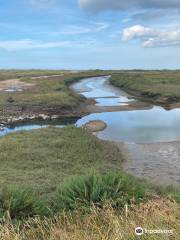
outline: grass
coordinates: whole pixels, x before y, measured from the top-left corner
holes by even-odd
[[[131,71],[133,72],[122,72],[117,74],[113,74],[113,75],[110,81],[114,85],[123,89],[141,100],[149,101],[155,103],[171,103],[175,102],[180,101],[180,71],[145,71],[135,72]]]
[[[173,235],[159,234],[144,234],[141,239],[159,240],[178,239],[180,232],[180,197],[179,190],[173,189],[164,189],[152,186],[138,179],[120,171],[123,158],[118,148],[112,144],[100,140],[83,129],[68,126],[62,129],[53,127],[27,132],[22,132],[10,134],[0,139],[0,239],[7,240],[67,240],[91,240],[137,239],[134,233],[135,227],[140,226],[149,229],[174,229]],[[68,89],[68,85],[84,77],[109,74],[107,72],[93,71],[78,73],[63,72],[63,76],[34,79],[30,76],[55,75],[60,72],[40,71],[9,71],[4,73],[0,72],[0,80],[17,77],[24,81],[34,83],[35,87],[28,91],[15,93],[1,93],[0,103],[1,107],[16,106],[27,108],[33,106],[57,107],[70,110],[77,107],[84,99],[73,93]],[[168,72],[113,72],[111,82],[135,95],[139,98],[157,102],[177,101],[179,97],[179,72]]]
[[[66,179],[74,175],[87,173],[94,170],[104,171],[110,169],[120,168],[122,160],[122,157],[118,149],[111,143],[108,144],[99,140],[94,136],[82,129],[69,126],[62,129],[53,127],[27,132],[22,132],[10,134],[0,139],[0,184],[1,188],[6,185],[10,185],[13,183],[18,186],[25,185],[42,193],[45,195],[54,191],[56,187]]]
[[[35,192],[29,189],[22,188],[20,189],[14,188],[10,187],[12,188],[7,188],[2,190],[0,197],[0,219],[4,220],[4,221],[16,219],[17,220],[23,220],[30,217],[37,216],[46,216],[49,214],[49,210],[47,206],[39,197]]]
[[[4,71],[6,72],[0,71],[0,80],[12,78],[19,78],[21,81],[34,84],[33,88],[20,92],[0,92],[0,107],[3,108],[16,106],[25,110],[29,108],[34,106],[49,107],[57,107],[60,109],[66,109],[71,110],[79,106],[80,103],[84,101],[84,98],[77,94],[73,92],[69,89],[68,85],[82,78],[106,74],[102,71],[91,71],[85,72],[73,73],[69,71],[37,71]],[[47,78],[31,79],[35,76],[50,76]],[[51,75],[58,75],[58,74],[62,75],[54,77]]]
[[[71,212],[64,214],[58,215],[52,218],[43,219],[35,218],[27,221],[19,228],[10,223],[3,224],[0,228],[0,239],[7,240],[61,240],[128,240],[135,240],[139,239],[146,240],[166,240],[170,239],[175,240],[179,240],[180,232],[180,206],[176,202],[161,198],[162,199],[153,199],[139,205],[132,205],[130,209],[125,208],[121,213],[110,206],[106,205],[101,209],[94,208],[92,207],[89,214],[85,215],[80,211]],[[139,237],[135,235],[134,231],[137,226],[140,226],[149,230],[154,229],[162,229],[173,230],[173,234],[145,234]]]
[[[18,78],[22,81],[34,84],[34,86],[26,91],[9,93],[5,92],[0,92],[0,107],[5,109],[9,107],[17,106],[23,110],[30,109],[35,106],[50,108],[52,107],[70,111],[77,108],[85,99],[72,91],[67,87],[72,83],[82,78],[96,76],[107,75],[112,74],[111,83],[121,88],[144,101],[150,101],[156,103],[166,103],[180,101],[180,71],[115,71],[99,71],[101,70],[80,72],[75,73],[68,71],[51,71],[39,70],[25,71],[21,70],[17,71],[13,70],[5,71],[0,70],[0,81],[7,79]],[[45,75],[50,77],[44,78],[33,79],[30,77],[41,76],[45,76]],[[60,76],[52,77],[52,75],[62,75]]]
[[[146,196],[150,190],[147,185],[142,183],[135,178],[127,174],[120,172],[109,172],[103,175],[101,174],[93,174],[86,176],[79,176],[72,179],[68,181],[61,185],[56,194],[54,199],[55,205],[55,212],[59,211],[68,210],[74,210],[80,208],[86,208],[94,206],[98,207],[102,207],[106,201],[111,202],[114,207],[120,208],[125,206],[125,204],[130,204],[132,200],[135,203],[145,200]]]
[[[105,203],[110,205],[114,208],[122,210],[125,205],[131,205],[131,203],[136,204],[146,200],[152,195],[153,191],[147,184],[144,184],[135,178],[127,174],[120,172],[108,172],[104,174],[92,173],[87,175],[74,177],[60,185],[57,191],[54,192],[51,197],[45,199],[33,191],[27,188],[6,188],[1,192],[0,199],[0,218],[6,222],[8,220],[12,221],[24,220],[31,217],[38,216],[43,217],[48,216],[52,216],[58,213],[80,210],[86,213],[93,207],[102,208]]]
[[[7,79],[18,78],[23,81],[29,83],[33,83],[35,86],[25,91],[12,93],[4,92],[0,92],[0,107],[3,108],[17,106],[25,110],[34,106],[47,107],[45,108],[57,107],[60,109],[72,110],[77,108],[85,99],[77,94],[72,92],[68,87],[68,85],[82,78],[87,77],[106,75],[112,74],[111,83],[121,88],[140,99],[156,103],[168,103],[180,101],[180,71],[104,71],[98,70],[73,73],[69,71],[56,71],[34,70],[25,71],[25,70],[18,71],[12,70],[6,71],[0,70],[0,81]],[[31,77],[40,76],[45,76],[43,75],[50,76],[46,78],[31,79]],[[62,75],[60,76],[52,77],[52,75]]]
[[[3,80],[18,78],[33,77],[37,77],[45,75],[47,76],[52,75],[58,75],[66,73],[70,72],[69,71],[59,70],[32,70],[15,70],[11,69],[13,70],[0,70],[0,81]]]
[[[29,188],[20,187],[18,188],[7,187],[2,190],[0,196],[0,216],[1,222],[10,222],[18,224],[28,219],[38,216],[42,218],[46,217],[52,217],[58,214],[60,214],[79,211],[85,215],[86,215],[90,212],[92,208],[102,209],[104,205],[108,205],[120,212],[122,212],[125,207],[130,209],[134,206],[154,198],[158,199],[162,198],[167,199],[171,199],[171,201],[175,202],[175,195],[169,196],[169,192],[167,191],[161,194],[157,191],[155,187],[121,171],[108,171],[105,173],[92,173],[81,176],[72,177],[71,179],[65,180],[63,184],[59,184],[57,190],[52,193],[51,196],[44,198],[36,192]]]

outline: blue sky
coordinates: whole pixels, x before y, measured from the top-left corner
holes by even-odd
[[[134,68],[151,69],[161,69],[166,68],[175,69],[180,68],[180,19],[179,15],[180,11],[180,1],[178,0],[118,0],[7,0],[9,1],[0,0],[0,68],[15,68],[70,69],[130,69]]]

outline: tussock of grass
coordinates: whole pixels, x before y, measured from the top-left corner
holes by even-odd
[[[143,201],[147,200],[152,191],[147,184],[143,184],[137,179],[127,174],[120,172],[113,172],[115,171],[103,174],[95,173],[83,176],[78,176],[64,182],[60,187],[48,201],[42,199],[30,189],[23,189],[7,188],[2,191],[0,195],[0,218],[5,220],[23,220],[29,217],[33,217],[37,215],[42,217],[55,214],[79,209],[87,211],[92,207],[102,208],[105,203],[111,204],[111,206],[120,210],[126,205],[136,204]]]
[[[139,239],[146,240],[169,240],[167,239],[179,240],[180,232],[180,206],[175,202],[164,199],[156,199],[141,204],[137,206],[132,205],[130,209],[124,209],[124,212],[120,213],[111,207],[106,205],[102,209],[92,208],[88,215],[83,214],[79,211],[65,214],[49,219],[41,220],[37,218],[31,220],[27,222],[19,229],[15,226],[11,224],[6,224],[0,227],[0,239],[7,240],[84,240],[135,240]],[[139,238],[135,235],[134,231],[137,226],[140,226],[147,229],[168,229],[173,230],[173,235],[163,234],[145,234]]]
[[[39,198],[32,190],[27,189],[23,189],[7,188],[2,191],[0,197],[0,219],[4,220],[4,221],[16,219],[16,220],[20,220],[35,216],[35,215],[44,216],[48,215],[49,211],[48,208]]]
[[[121,208],[126,204],[130,204],[132,201],[137,203],[141,201],[145,200],[147,194],[149,190],[147,186],[135,178],[127,174],[120,172],[109,172],[105,174],[91,174],[87,176],[81,176],[75,177],[70,180],[65,182],[57,191],[56,196],[54,200],[55,206],[55,211],[70,210],[81,208],[85,208],[93,206],[101,207],[106,202],[111,202],[114,207]]]

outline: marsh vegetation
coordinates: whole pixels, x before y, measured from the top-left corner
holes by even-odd
[[[26,132],[12,133],[0,138],[0,238],[4,240],[25,240],[50,239],[54,240],[61,239],[99,240],[112,239],[136,239],[134,228],[140,225],[148,229],[173,229],[173,235],[149,235],[143,235],[141,239],[178,239],[180,232],[179,224],[180,220],[180,190],[172,187],[167,188],[159,187],[125,173],[122,169],[122,162],[126,161],[124,153],[114,143],[100,140],[94,136],[86,129],[77,128],[72,126],[62,128],[52,127]],[[74,109],[78,108],[81,103],[85,103],[86,99],[69,89],[69,84],[75,82],[84,77],[107,75],[112,74],[111,82],[115,85],[126,90],[139,99],[158,103],[175,101],[179,101],[179,72],[157,72],[93,71],[73,73],[68,71],[13,71],[0,71],[0,80],[17,78],[21,81],[32,84],[32,88],[24,91],[11,93],[1,92],[0,105],[3,109],[10,106],[17,106],[23,109],[31,108],[33,106],[64,109],[69,113]]]

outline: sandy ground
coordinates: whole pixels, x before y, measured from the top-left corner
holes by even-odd
[[[9,79],[11,80],[0,81],[0,91],[14,90],[18,91],[19,90],[23,90],[31,88],[35,85],[33,84],[28,83],[18,80],[20,79]]]
[[[11,90],[18,91],[22,90],[20,91],[26,90],[33,87],[36,84],[24,82],[17,78],[18,79],[12,79],[1,81],[0,82],[0,91],[3,92],[1,91],[6,91]],[[33,80],[37,79],[41,79],[43,78],[45,79],[51,77],[56,77],[64,75],[65,74],[61,74],[61,75],[42,76],[34,77],[28,77]]]
[[[150,103],[136,102],[129,102],[128,105],[114,106],[98,106],[94,104],[93,100],[92,99],[92,103],[86,106],[87,112],[92,113],[110,112],[122,111],[139,110],[145,110],[152,109],[153,107],[153,105],[148,104]]]
[[[105,122],[98,120],[93,120],[95,121],[90,121],[84,125],[83,126],[84,128],[92,132],[96,132],[104,130],[107,126]]]
[[[149,180],[154,183],[165,185],[171,185],[180,186],[180,142],[172,142],[168,143],[159,143],[141,144],[129,143],[123,144],[124,153],[128,156],[127,160],[123,162],[123,168],[128,172],[136,176]],[[122,148],[122,144],[118,144]]]

